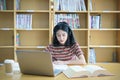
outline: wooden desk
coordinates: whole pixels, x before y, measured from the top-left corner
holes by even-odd
[[[67,78],[63,73],[59,74],[58,76],[54,77],[41,76],[31,75],[18,74],[10,75],[0,75],[0,80],[69,80],[71,79]],[[111,76],[97,77],[91,77],[87,78],[89,77],[85,78],[76,78],[70,80],[74,80],[120,80],[120,63],[100,63],[96,64],[102,66],[108,70],[112,73],[116,75],[115,76]]]

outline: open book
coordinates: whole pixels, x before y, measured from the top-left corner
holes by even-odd
[[[89,77],[96,76],[109,76],[114,75],[108,71],[104,68],[96,65],[92,65],[80,66],[74,65],[76,66],[70,66],[64,71],[63,72],[68,78],[72,78],[81,77],[88,77],[91,76]]]
[[[63,71],[67,69],[68,67],[68,65],[60,64],[53,64],[54,69],[57,69]]]

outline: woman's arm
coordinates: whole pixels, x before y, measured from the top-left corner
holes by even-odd
[[[85,58],[83,54],[79,55],[79,60],[81,64],[86,64],[86,62]]]
[[[67,64],[86,64],[86,62],[85,58],[83,54],[82,54],[80,55],[78,56],[80,57],[75,56],[77,57],[72,60],[66,61],[64,62]]]
[[[86,64],[86,62],[85,58],[83,54],[82,54],[79,56],[80,57],[73,60],[65,61],[55,61],[52,63],[57,64]]]

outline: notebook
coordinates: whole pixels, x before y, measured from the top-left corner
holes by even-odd
[[[46,52],[34,50],[28,50],[30,51],[26,50],[18,50],[16,51],[17,55],[17,59],[20,67],[20,69],[23,74],[27,74],[42,75],[51,76],[55,76],[62,72],[62,70],[61,69],[57,69],[53,67],[52,59],[51,54]]]

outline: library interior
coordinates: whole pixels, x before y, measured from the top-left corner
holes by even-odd
[[[68,23],[74,34],[75,39],[79,43],[80,47],[84,53],[85,58],[87,64],[84,64],[87,65],[96,65],[101,66],[105,68],[112,73],[116,75],[112,76],[98,77],[76,78],[72,78],[77,80],[81,79],[86,80],[120,80],[120,74],[119,70],[120,66],[120,16],[120,0],[0,0],[0,79],[5,80],[25,80],[27,79],[32,80],[32,79],[36,80],[40,79],[45,80],[49,79],[50,80],[66,80],[70,79],[68,78],[62,73],[55,77],[43,76],[29,75],[20,73],[20,70],[18,69],[19,65],[17,61],[17,57],[16,52],[18,50],[34,50],[41,51],[45,49],[48,45],[52,43],[53,33],[54,26],[59,22],[64,21]],[[17,66],[16,72],[11,73],[13,74],[6,73],[6,65],[5,63],[15,64],[14,67],[15,69]],[[84,65],[80,65],[80,66],[84,66]],[[13,69],[13,64],[12,67]]]

